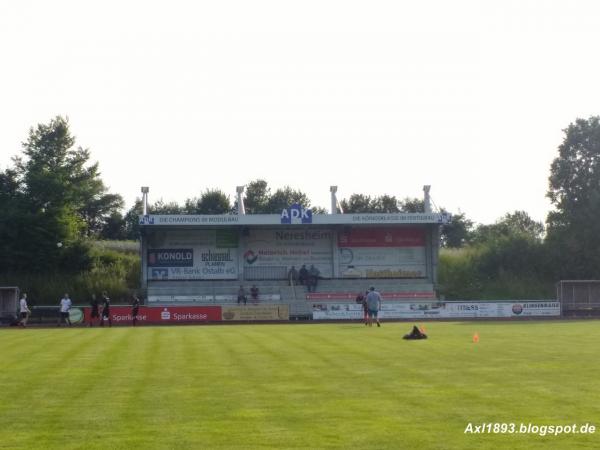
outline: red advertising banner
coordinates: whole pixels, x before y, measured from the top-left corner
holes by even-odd
[[[179,306],[149,307],[141,306],[138,311],[137,322],[140,324],[162,324],[185,323],[216,321],[222,321],[221,306],[193,307]],[[113,324],[131,324],[132,320],[131,312],[132,308],[128,306],[111,306],[110,311],[111,320]],[[84,309],[84,316],[86,324],[90,322],[91,310],[90,306]]]
[[[425,229],[421,228],[394,228],[387,227],[383,228],[362,228],[352,229],[338,234],[338,247],[420,247],[425,246]]]

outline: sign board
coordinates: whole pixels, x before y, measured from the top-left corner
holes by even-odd
[[[462,318],[500,318],[523,317],[560,317],[560,303],[555,301],[547,301],[496,301],[462,302],[382,302],[381,310],[379,314],[379,318],[398,319],[405,318],[409,319]],[[353,303],[321,303],[313,302],[312,307],[314,320],[348,319],[363,319],[362,305]]]
[[[140,306],[137,319],[138,323],[159,324],[187,323],[194,322],[221,321],[221,306],[207,306],[203,307],[185,306],[152,307]],[[132,320],[131,311],[131,307],[125,306],[111,306],[110,313],[113,324],[131,324]],[[91,316],[91,308],[87,306],[84,310],[85,321],[89,323]]]
[[[258,214],[236,215],[153,215],[139,216],[139,224],[147,228],[170,226],[192,226],[196,227],[222,225],[282,225],[282,214]],[[383,214],[313,214],[311,220],[312,225],[338,225],[371,224],[443,224],[451,222],[451,215],[443,213],[399,213]]]
[[[353,228],[339,233],[337,241],[339,256],[338,260],[340,276],[344,278],[423,278],[427,276],[426,254],[425,250],[426,240],[424,228],[395,226],[397,227],[385,227]]]
[[[238,232],[233,230],[216,230],[174,230],[167,232],[158,230],[148,232],[147,239],[148,250],[146,254],[149,280],[225,280],[238,278]]]
[[[249,305],[245,306],[222,306],[222,321],[258,321],[285,320],[289,320],[289,305]]]
[[[326,278],[332,278],[333,255],[332,251],[333,231],[328,229],[302,228],[283,228],[279,229],[255,229],[249,230],[243,253],[244,259],[244,268],[275,268],[280,267],[284,276],[292,265],[298,269],[303,265],[307,266],[314,265],[320,272],[320,276]]]

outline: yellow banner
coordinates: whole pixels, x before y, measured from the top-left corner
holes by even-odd
[[[275,320],[289,320],[289,305],[248,305],[244,306],[222,306],[222,321],[252,321]]]

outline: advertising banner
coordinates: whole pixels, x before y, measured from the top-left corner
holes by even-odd
[[[222,306],[222,321],[252,321],[285,320],[289,320],[289,305],[249,305],[245,306]]]
[[[425,230],[421,228],[408,228],[387,227],[379,228],[352,229],[338,234],[339,270],[340,276],[344,278],[424,278],[427,274],[425,244]]]
[[[473,302],[383,302],[379,314],[380,318],[398,319],[407,318],[495,318],[560,316],[560,303],[555,301],[501,301],[497,302],[487,301]],[[328,303],[312,303],[313,319],[317,320],[346,319],[360,319],[364,316],[361,304],[343,303]]]
[[[221,306],[195,307],[187,307],[181,306],[175,307],[152,307],[140,306],[137,319],[138,323],[142,324],[146,323],[151,324],[182,323],[216,321],[221,321]],[[111,306],[110,310],[110,314],[113,324],[132,324],[131,306]],[[86,323],[89,323],[91,316],[91,308],[87,307],[83,309]]]
[[[354,248],[359,247],[425,247],[425,230],[422,228],[412,228],[387,227],[383,228],[353,228],[347,231],[338,233],[338,247],[350,247]]]
[[[238,231],[228,230],[161,231],[157,230],[148,233],[148,247],[147,256],[148,280],[215,280],[238,279]]]
[[[273,269],[280,268],[283,279],[292,265],[298,269],[304,264],[308,269],[312,264],[319,270],[321,278],[332,278],[333,256],[332,252],[333,232],[327,229],[299,228],[280,228],[282,229],[250,230],[247,238],[244,250],[244,268],[269,268]]]
[[[139,215],[139,224],[145,228],[167,226],[204,226],[208,227],[216,225],[276,225],[282,223],[286,215],[282,214],[256,214],[236,215],[232,214],[220,215]],[[332,224],[341,225],[364,224],[406,224],[410,225],[421,224],[439,224],[450,223],[451,215],[447,213],[366,213],[364,214],[316,214],[310,218],[312,223],[318,225],[328,225]],[[311,213],[305,212],[306,217],[303,223],[309,222],[308,218]],[[293,219],[291,211],[288,218]],[[302,214],[300,219],[302,223]]]

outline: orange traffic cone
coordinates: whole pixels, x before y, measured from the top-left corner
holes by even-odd
[[[479,341],[479,336],[478,332],[474,332],[476,333],[473,336],[473,343],[478,343]]]

